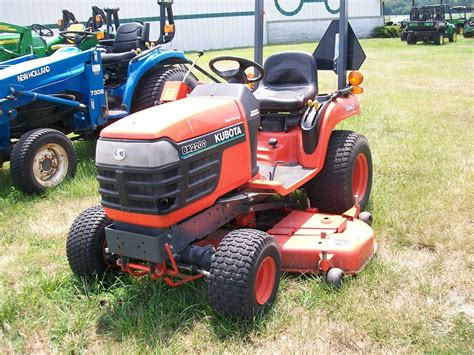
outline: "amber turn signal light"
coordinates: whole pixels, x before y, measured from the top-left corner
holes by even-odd
[[[364,90],[363,89],[362,87],[355,85],[357,86],[353,86],[352,89],[352,93],[355,94],[362,94]]]
[[[96,38],[99,40],[101,40],[105,38],[105,33],[101,31],[100,31],[96,33]]]
[[[363,82],[364,78],[363,76],[360,72],[356,71],[351,71],[348,76],[348,80],[350,85],[353,86],[357,86],[361,84]]]
[[[174,31],[174,26],[173,24],[169,24],[164,26],[164,31],[166,34],[173,33]]]

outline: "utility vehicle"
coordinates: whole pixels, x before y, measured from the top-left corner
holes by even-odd
[[[80,43],[76,42],[74,47],[60,48],[50,56],[11,65],[0,71],[0,165],[10,159],[10,169],[14,185],[25,192],[40,192],[57,185],[65,179],[74,175],[76,168],[76,158],[73,145],[66,135],[74,133],[74,139],[95,139],[103,127],[129,114],[161,103],[160,98],[164,83],[168,80],[183,80],[186,71],[183,65],[189,63],[183,52],[162,50],[160,45],[172,41],[175,31],[172,7],[172,1],[159,1],[161,34],[159,39],[153,43],[149,38],[150,24],[134,22],[122,24],[118,29],[109,54],[103,47],[85,51],[79,50]],[[191,89],[196,83],[195,78],[190,74],[185,80]],[[82,41],[96,34],[85,32]]]
[[[470,17],[466,24],[464,28],[463,35],[464,38],[470,38],[474,36],[474,17]]]
[[[163,278],[170,286],[177,286],[201,278],[207,278],[210,305],[224,316],[248,318],[267,311],[275,301],[282,271],[321,274],[333,286],[340,288],[343,276],[361,271],[374,254],[376,247],[370,214],[359,210],[367,206],[372,184],[372,160],[367,138],[354,132],[333,130],[340,121],[359,114],[361,109],[355,93],[361,93],[362,76],[358,71],[349,74],[349,85],[328,94],[318,93],[318,67],[333,70],[336,32],[331,32],[331,26],[313,55],[302,52],[287,52],[270,56],[263,66],[243,58],[224,56],[209,61],[211,70],[228,83],[200,84],[186,98],[188,90],[183,82],[167,83],[161,99],[171,102],[133,114],[105,128],[97,144],[96,162],[102,205],[86,209],[74,221],[67,238],[67,255],[70,266],[76,275],[90,277],[114,268],[135,276],[149,276],[153,279]],[[309,201],[297,202],[294,194],[299,187],[306,190]],[[248,83],[259,85],[253,93],[249,88]],[[362,52],[349,58],[365,58]],[[257,71],[252,79],[246,75],[250,71]]]
[[[463,35],[464,32],[464,28],[470,17],[470,14],[473,12],[474,8],[467,6],[453,6],[455,7],[451,7],[451,12],[452,16],[450,20],[447,21],[451,23],[456,27],[457,34]]]
[[[457,39],[456,27],[447,21],[451,18],[451,13],[448,5],[428,5],[423,6],[413,7],[410,14],[410,20],[401,35],[402,39],[406,38],[407,43],[410,45],[415,45],[418,41],[429,42],[433,42],[438,45],[444,44],[445,38],[449,38],[449,42],[455,42]]]

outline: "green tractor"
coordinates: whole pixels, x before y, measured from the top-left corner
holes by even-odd
[[[456,26],[457,33],[461,35],[463,35],[464,31],[464,28],[467,23],[469,18],[468,14],[470,14],[473,12],[474,8],[466,6],[455,6],[451,8],[452,18],[447,22],[449,22]]]
[[[53,35],[52,31],[46,27],[38,24],[34,24],[29,27],[24,27],[0,22],[0,63],[4,61],[23,56],[29,54],[33,54],[39,57],[46,56],[47,46],[43,37],[48,37],[49,34]]]
[[[469,38],[474,37],[474,17],[470,17],[464,27],[463,34],[464,38]]]
[[[450,43],[457,41],[457,35],[456,26],[448,21],[452,18],[450,9],[448,5],[422,5],[424,6],[413,7],[410,14],[410,21],[408,21],[407,25],[402,34],[402,40],[404,37],[409,45],[415,45],[418,41],[429,42],[433,42],[438,45],[444,44],[445,39],[448,38]]]
[[[14,60],[18,62],[40,57],[48,56],[58,49],[67,46],[73,46],[79,44],[82,50],[90,49],[98,44],[99,40],[108,39],[113,39],[114,33],[119,24],[118,13],[118,9],[101,9],[95,6],[92,9],[92,15],[89,19],[86,24],[79,23],[73,13],[67,10],[62,11],[62,19],[58,20],[58,27],[60,32],[56,36],[51,28],[40,24],[34,24],[30,26],[20,26],[8,23],[0,22],[0,70],[3,62]],[[101,31],[101,27],[105,24],[107,28],[105,32]]]

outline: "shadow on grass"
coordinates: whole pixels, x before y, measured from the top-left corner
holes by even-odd
[[[118,341],[133,339],[138,343],[142,342],[151,347],[167,347],[172,345],[174,338],[180,334],[194,331],[194,327],[197,323],[206,324],[205,329],[200,328],[201,331],[211,332],[210,337],[225,340],[244,341],[253,333],[257,332],[264,327],[268,315],[245,321],[237,321],[220,316],[213,311],[207,302],[207,288],[205,282],[200,280],[176,288],[172,288],[162,281],[153,281],[146,278],[138,279],[124,275],[112,276],[94,282],[82,280],[77,280],[76,288],[80,295],[90,297],[99,296],[98,303],[103,310],[97,322],[97,332],[103,336],[111,337]]]

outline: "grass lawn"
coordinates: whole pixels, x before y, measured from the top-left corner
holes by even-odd
[[[0,352],[92,351],[97,352],[227,352],[382,351],[398,352],[457,351],[471,352],[474,348],[474,291],[472,274],[474,263],[474,233],[472,212],[474,208],[473,168],[474,146],[474,40],[460,39],[444,46],[424,45],[409,46],[396,39],[361,41],[368,57],[361,71],[365,74],[364,93],[361,98],[364,113],[341,124],[341,128],[355,130],[367,136],[371,145],[374,164],[374,184],[369,208],[374,214],[374,227],[379,243],[379,254],[360,275],[349,280],[340,293],[329,290],[319,278],[308,276],[287,276],[283,278],[277,304],[267,317],[245,324],[231,322],[214,315],[207,303],[205,282],[199,282],[176,289],[144,279],[136,280],[126,276],[89,283],[76,279],[69,269],[65,255],[65,239],[71,223],[80,211],[99,202],[93,157],[93,143],[81,142],[76,144],[80,159],[77,178],[40,197],[26,196],[12,188],[7,163],[0,174]],[[313,51],[314,44],[266,47],[265,55],[287,50]],[[320,92],[336,88],[336,76],[323,72],[320,76]],[[222,54],[252,56],[251,48],[208,53],[203,60]]]

